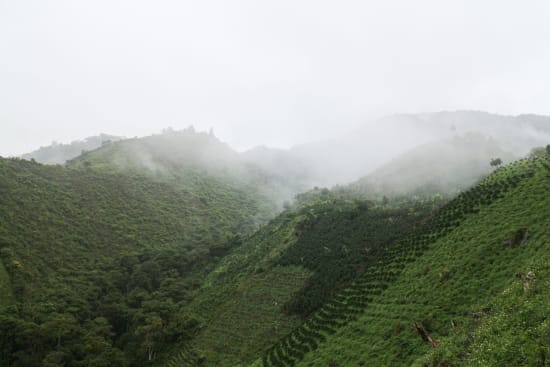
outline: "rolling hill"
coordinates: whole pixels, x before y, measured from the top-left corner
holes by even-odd
[[[21,158],[29,160],[33,159],[39,163],[48,164],[63,164],[67,161],[76,157],[87,151],[96,149],[105,144],[123,139],[122,137],[105,134],[99,134],[101,135],[88,137],[81,140],[77,140],[67,144],[53,142],[51,145],[42,147],[36,150],[21,156]]]
[[[545,310],[550,303],[548,264],[550,161],[547,150],[540,148],[526,158],[509,163],[529,144],[544,139],[545,119],[534,116],[510,118],[475,113],[414,115],[413,122],[435,133],[436,140],[406,151],[351,185],[305,191],[316,176],[312,167],[289,152],[260,148],[240,154],[211,135],[190,129],[107,143],[62,165],[45,165],[20,159],[0,159],[0,366],[195,366],[417,366],[546,366],[550,358],[550,331]],[[472,124],[458,119],[489,120],[482,133],[467,133]],[[512,137],[518,119],[525,122],[525,135]],[[491,168],[489,159],[501,157],[506,165]],[[494,139],[486,135],[499,129],[501,134]],[[294,203],[280,204],[297,193]]]
[[[425,144],[406,152],[359,180],[342,188],[344,192],[351,192],[356,195],[370,196],[374,194],[390,196],[413,195],[455,194],[472,186],[494,170],[490,163],[493,158],[499,158],[504,162],[510,162],[514,160],[515,154],[503,150],[495,140],[476,133],[471,133],[464,136],[459,136],[436,142]]]
[[[547,249],[548,229],[548,190],[550,183],[550,159],[545,156],[517,161],[498,170],[446,203],[419,198],[409,201],[392,199],[384,205],[378,202],[344,199],[326,190],[293,210],[285,212],[255,233],[244,238],[242,244],[225,257],[210,275],[190,307],[202,317],[205,323],[195,338],[158,365],[177,366],[188,360],[206,366],[410,366],[476,365],[480,359],[487,365],[540,365],[546,358],[549,334],[544,310],[550,299],[543,285],[548,283]],[[183,357],[192,352],[196,359]],[[496,337],[502,331],[503,338]]]
[[[138,364],[141,359],[147,360],[158,349],[149,344],[153,328],[158,327],[159,346],[186,336],[185,331],[193,329],[193,316],[187,318],[178,311],[193,295],[202,282],[202,278],[233,245],[235,236],[249,232],[272,215],[273,206],[268,199],[248,187],[234,181],[186,170],[184,178],[172,179],[136,171],[100,170],[91,166],[79,167],[48,166],[19,159],[0,159],[0,288],[2,292],[0,319],[1,341],[0,366],[88,365],[111,360],[112,365]]]
[[[550,177],[548,158],[529,161],[521,161],[498,170],[480,184],[465,192],[443,207],[435,217],[436,222],[427,226],[421,235],[403,243],[404,248],[379,264],[387,286],[381,293],[369,297],[366,291],[372,278],[367,275],[357,280],[356,284],[333,302],[346,310],[356,293],[362,301],[360,312],[352,316],[341,311],[320,319],[320,325],[341,322],[343,326],[320,332],[322,341],[315,351],[294,357],[297,366],[337,365],[426,366],[473,365],[494,366],[545,365],[548,330],[543,310],[548,304],[549,296],[543,285],[548,281],[548,208],[548,184]],[[295,356],[287,343],[281,346],[282,353],[272,355],[291,358]]]
[[[307,167],[312,181],[318,186],[346,185],[372,173],[392,160],[400,160],[403,155],[424,145],[442,145],[454,139],[464,140],[473,135],[491,141],[491,145],[500,151],[505,152],[511,161],[526,156],[533,147],[544,146],[550,142],[550,116],[529,115],[507,116],[478,111],[447,111],[416,114],[397,114],[361,123],[352,131],[338,135],[326,140],[299,145],[291,148],[287,153],[295,160],[302,162]],[[453,165],[452,155],[447,154],[440,158],[440,165],[448,158],[448,164]],[[453,143],[445,148],[448,153],[452,153]],[[463,151],[458,147],[457,155],[464,155]]]

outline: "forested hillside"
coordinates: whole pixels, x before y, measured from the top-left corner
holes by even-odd
[[[360,1],[226,1],[6,1],[0,0],[0,367],[550,367],[550,1]]]
[[[0,288],[2,292],[0,324],[0,366],[43,366],[140,365],[153,358],[168,344],[189,337],[198,323],[193,316],[179,311],[201,284],[203,277],[234,244],[234,236],[251,231],[271,215],[272,206],[267,199],[249,187],[189,170],[183,178],[152,177],[138,172],[117,172],[99,171],[91,167],[75,168],[48,166],[17,159],[0,159]]]
[[[433,149],[421,148],[355,184],[331,189],[315,188],[301,194],[271,221],[283,193],[296,189],[296,181],[271,175],[222,144],[214,136],[189,130],[106,144],[63,165],[50,166],[19,159],[0,159],[0,366],[256,366],[502,366],[546,366],[550,357],[550,329],[546,325],[548,271],[550,160],[547,149],[535,149],[528,158],[498,168],[469,188],[459,185],[482,175],[469,161],[449,179],[446,167],[417,184],[406,164],[422,159]],[[486,138],[470,137],[473,141],[454,140],[465,153],[471,145],[494,152]],[[396,191],[377,182],[397,183],[400,170],[412,186]]]
[[[237,184],[262,193],[270,203],[281,207],[284,201],[291,200],[294,195],[309,188],[309,176],[303,169],[301,174],[297,173],[298,168],[288,172],[283,165],[278,165],[278,169],[273,168],[275,163],[264,157],[259,160],[252,160],[247,156],[236,151],[218,139],[213,133],[198,132],[192,126],[180,131],[168,129],[161,133],[141,138],[128,139],[104,145],[100,148],[83,154],[67,163],[68,167],[91,167],[96,170],[115,172],[138,172],[154,177],[159,177],[182,180],[185,186],[189,171],[193,175],[206,175],[231,181]]]

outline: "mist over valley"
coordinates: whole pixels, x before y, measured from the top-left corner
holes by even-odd
[[[550,142],[549,3],[542,1],[525,2],[355,1],[157,1],[0,1],[0,367],[457,367],[550,367]]]

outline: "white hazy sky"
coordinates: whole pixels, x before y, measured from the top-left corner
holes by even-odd
[[[0,156],[21,154],[56,140],[66,142],[102,132],[127,136],[150,134],[168,126],[179,129],[192,124],[200,130],[212,127],[220,138],[241,149],[259,144],[283,147],[336,134],[374,117],[397,112],[473,109],[508,114],[531,113],[550,114],[550,1],[484,0],[347,1],[297,0],[260,1],[197,0],[193,1],[85,0],[0,0]]]

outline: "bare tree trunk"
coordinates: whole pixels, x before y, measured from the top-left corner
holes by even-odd
[[[425,329],[421,323],[417,323],[415,320],[413,323],[413,327],[416,331],[426,343],[430,344],[432,347],[436,347],[440,342],[441,341],[432,338]]]

